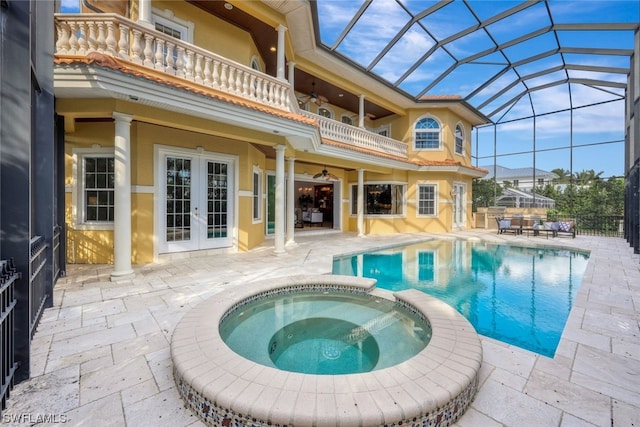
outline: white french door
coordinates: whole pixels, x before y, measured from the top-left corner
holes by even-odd
[[[463,184],[454,183],[453,188],[453,227],[456,229],[466,229],[466,186]]]
[[[161,165],[160,171],[161,199],[159,212],[162,223],[159,228],[160,248],[161,253],[228,247],[233,245],[233,190],[234,164],[233,160],[211,154],[168,152],[161,151],[159,160]]]

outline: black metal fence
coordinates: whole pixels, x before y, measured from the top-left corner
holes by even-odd
[[[13,260],[0,260],[0,356],[2,359],[1,368],[1,379],[0,397],[1,401],[0,410],[4,410],[14,381],[14,374],[17,368],[17,364],[14,357],[14,315],[17,302],[14,296],[14,290],[18,281],[22,275],[16,271]]]
[[[30,246],[30,269],[31,273],[30,284],[30,302],[31,312],[30,321],[30,337],[33,337],[39,319],[42,314],[47,298],[47,285],[48,281],[46,276],[47,256],[47,251],[48,245],[43,236],[37,236],[31,239]]]
[[[600,236],[619,237],[624,237],[624,217],[620,215],[618,216],[580,216],[576,217],[576,230],[578,235]]]

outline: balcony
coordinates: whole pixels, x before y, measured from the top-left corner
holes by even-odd
[[[318,120],[320,127],[320,134],[322,138],[343,143],[371,151],[407,159],[407,144],[373,132],[328,118],[306,111],[301,110],[300,113],[305,116]]]
[[[56,41],[54,55],[83,57],[92,52],[97,52],[159,72],[185,79],[224,93],[273,108],[313,118],[319,122],[321,137],[370,151],[407,159],[407,144],[372,132],[304,111],[300,111],[289,82],[278,79],[226,58],[175,38],[116,14],[105,13],[101,14],[55,14]]]

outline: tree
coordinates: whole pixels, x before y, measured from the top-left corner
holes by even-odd
[[[489,179],[474,179],[472,185],[472,208],[475,213],[478,207],[487,207],[495,205],[495,197],[498,197],[502,195],[503,191],[502,187],[496,183],[495,178]]]
[[[553,179],[553,183],[562,184],[568,183],[570,182],[571,174],[569,170],[566,170],[562,168],[557,168],[550,171],[553,173],[557,175],[558,177]]]

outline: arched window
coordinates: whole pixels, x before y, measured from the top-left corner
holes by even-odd
[[[326,108],[322,107],[321,106],[318,110],[318,114],[321,116],[328,118],[333,118],[333,114],[332,111]]]
[[[251,60],[251,67],[254,71],[255,70],[262,72],[262,68],[258,59],[255,55],[254,55]]]
[[[455,131],[455,153],[461,155],[463,154],[464,150],[464,131],[461,125],[457,123]]]
[[[414,140],[416,149],[441,149],[441,140],[440,136],[441,132],[440,124],[434,118],[428,117],[419,119],[415,126],[415,131]]]
[[[353,120],[350,116],[344,115],[342,115],[341,120],[342,123],[350,125],[354,125]]]

